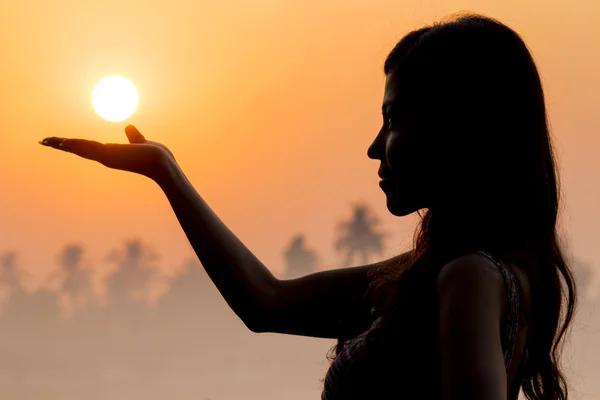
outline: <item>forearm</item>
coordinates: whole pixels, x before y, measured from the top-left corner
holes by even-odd
[[[238,315],[251,330],[258,330],[257,326],[276,300],[279,282],[273,275],[218,217],[196,191],[183,172],[176,164],[171,164],[163,177],[156,181],[167,197],[190,243],[207,273],[233,311]]]

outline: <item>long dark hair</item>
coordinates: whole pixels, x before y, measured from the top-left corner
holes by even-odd
[[[431,276],[446,261],[471,251],[486,250],[505,260],[517,262],[526,270],[531,286],[531,302],[528,338],[520,369],[522,392],[531,400],[568,399],[567,383],[560,366],[561,346],[574,314],[576,297],[575,283],[562,251],[557,230],[560,196],[556,162],[549,133],[542,83],[530,51],[517,33],[502,23],[480,15],[465,14],[409,33],[392,50],[385,63],[384,74],[398,74],[400,95],[394,107],[423,140],[428,156],[418,168],[430,169],[437,178],[434,190],[440,200],[423,214],[418,228],[415,232],[412,256],[401,265],[386,266],[373,272],[368,298],[383,317],[397,316],[400,283],[405,279]],[[338,353],[345,343],[342,338],[336,347]]]

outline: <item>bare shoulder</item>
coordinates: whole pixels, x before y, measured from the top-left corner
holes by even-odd
[[[437,291],[441,315],[447,320],[458,321],[463,317],[472,319],[471,322],[487,320],[491,323],[501,323],[505,312],[507,299],[504,280],[501,273],[493,262],[483,255],[476,253],[461,256],[449,262],[442,267],[437,278]]]
[[[470,253],[454,259],[442,267],[437,278],[438,293],[440,297],[456,296],[456,293],[462,293],[461,297],[473,300],[484,297],[490,301],[495,301],[499,305],[498,309],[503,312],[506,306],[506,284],[499,269],[489,258],[477,253]],[[522,304],[523,318],[530,313],[531,290],[529,278],[524,265],[517,264],[510,262],[505,262],[506,267],[514,273],[519,289]],[[525,260],[525,264],[529,261]]]
[[[456,288],[486,290],[503,289],[504,283],[501,273],[491,260],[477,253],[470,253],[452,260],[443,266],[440,271],[437,278],[438,290],[442,292]]]

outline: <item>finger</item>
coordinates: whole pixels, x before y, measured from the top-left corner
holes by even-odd
[[[54,137],[48,137],[38,142],[39,144],[50,147],[57,148],[65,139],[66,138]]]
[[[70,139],[54,137],[50,137],[41,141],[40,144],[58,149],[64,151],[72,153],[85,158],[102,162],[104,161],[106,150],[106,146],[102,143],[95,141],[80,139]]]
[[[145,137],[142,135],[136,127],[132,125],[128,125],[125,129],[125,132],[128,138],[130,143],[145,143],[146,141]]]

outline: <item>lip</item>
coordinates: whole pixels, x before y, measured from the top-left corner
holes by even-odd
[[[389,188],[389,180],[384,178],[379,181],[379,184],[380,188],[385,190],[388,186]]]
[[[379,170],[377,176],[382,180],[388,180],[394,175],[388,170]]]

